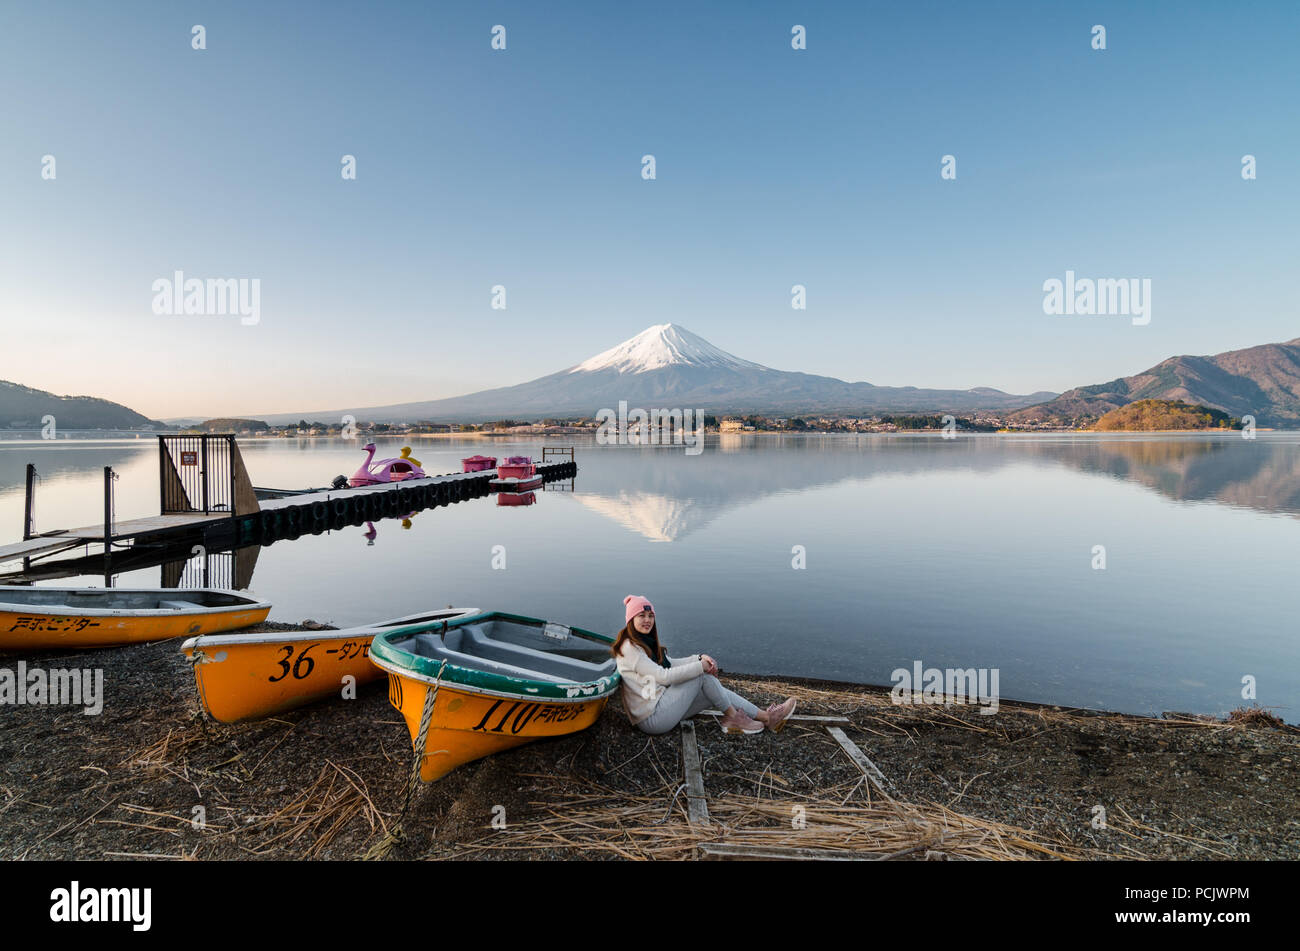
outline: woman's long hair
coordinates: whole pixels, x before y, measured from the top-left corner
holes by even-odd
[[[665,651],[658,639],[657,621],[652,626],[649,636],[657,647],[657,651],[652,649],[643,637],[634,628],[635,618],[627,622],[626,626],[619,632],[611,648],[611,655],[617,656],[626,642],[630,640],[638,646],[653,660],[664,666]]]

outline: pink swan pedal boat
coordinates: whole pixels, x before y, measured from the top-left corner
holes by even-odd
[[[486,471],[495,468],[497,461],[496,457],[492,457],[480,455],[476,455],[461,459],[464,473]]]
[[[410,447],[403,447],[400,457],[374,461],[373,457],[376,450],[375,444],[369,443],[364,448],[367,452],[366,462],[347,480],[351,488],[427,477],[422,468],[418,460],[410,457]]]

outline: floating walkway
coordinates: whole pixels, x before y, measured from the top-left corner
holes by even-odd
[[[103,525],[51,532],[0,548],[0,563],[17,559],[46,556],[90,544],[114,546],[144,543],[162,543],[173,545],[216,539],[235,544],[265,544],[388,517],[404,517],[414,512],[457,503],[489,495],[489,482],[496,478],[496,469],[472,473],[455,473],[363,487],[325,490],[262,501],[258,512],[242,515],[219,513],[168,514],[112,523],[107,533]],[[576,475],[576,462],[539,463],[536,470],[546,484]]]
[[[117,522],[111,518],[114,474],[105,469],[105,521],[99,525],[34,533],[31,518],[35,471],[29,464],[24,540],[0,547],[0,564],[23,559],[25,571],[32,560],[93,544],[102,545],[104,557],[139,547],[166,549],[199,543],[209,547],[263,545],[386,518],[402,518],[423,510],[486,496],[498,470],[438,475],[362,487],[314,490],[283,490],[280,497],[258,499],[231,435],[194,437],[160,436],[160,515]],[[578,470],[570,449],[568,461],[540,463],[535,467],[544,484],[573,478]]]
[[[490,492],[489,483],[497,477],[495,468],[471,473],[456,473],[356,488],[334,489],[264,500],[258,514],[238,519],[240,542],[268,544],[281,538],[292,538],[387,517],[398,518],[423,510],[487,496]],[[577,470],[575,462],[540,463],[535,468],[544,484],[573,478]]]

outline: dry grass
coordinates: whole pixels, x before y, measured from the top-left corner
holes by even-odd
[[[1228,717],[1228,722],[1233,725],[1251,728],[1269,728],[1282,729],[1286,726],[1281,719],[1267,711],[1267,708],[1255,707],[1243,707],[1232,710]]]
[[[1017,860],[1042,859],[1070,860],[1106,857],[1107,853],[1052,840],[1009,825],[960,814],[938,804],[865,800],[866,792],[860,782],[787,798],[729,795],[708,798],[711,825],[693,828],[686,820],[685,801],[668,785],[653,795],[637,796],[590,781],[579,780],[562,802],[533,802],[540,814],[462,846],[450,857],[471,858],[495,851],[526,853],[531,850],[596,854],[634,860],[692,859],[698,846],[705,843],[822,850],[883,859],[910,857]]]
[[[133,753],[119,763],[120,767],[140,768],[151,771],[168,769],[178,760],[184,760],[192,748],[209,740],[201,729],[186,728],[188,729],[169,729],[163,737],[144,749]]]
[[[388,837],[389,831],[385,817],[391,815],[379,809],[372,800],[364,782],[354,771],[327,760],[316,781],[291,802],[274,813],[247,824],[240,830],[241,834],[271,833],[260,841],[257,848],[244,848],[253,855],[266,855],[295,844],[306,836],[312,843],[300,852],[304,858],[319,858],[342,829],[359,816],[367,822],[373,835],[377,830]]]

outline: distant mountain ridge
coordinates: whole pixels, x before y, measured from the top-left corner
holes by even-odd
[[[1254,416],[1259,425],[1274,427],[1293,427],[1300,423],[1300,337],[1283,343],[1268,344],[1207,356],[1174,356],[1143,372],[1104,383],[1070,389],[1054,399],[1011,414],[1011,422],[1026,424],[1037,421],[1076,424],[1088,422],[1110,411],[1143,399],[1177,400],[1218,409],[1235,417]]]
[[[616,409],[622,399],[639,408],[698,408],[714,414],[752,412],[778,415],[1001,412],[1012,425],[1042,422],[1066,425],[1090,424],[1109,411],[1146,399],[1178,401],[1210,407],[1239,418],[1252,415],[1259,426],[1300,429],[1300,338],[1207,356],[1182,355],[1170,358],[1141,373],[1056,394],[1042,392],[1021,396],[986,387],[958,390],[885,387],[796,372],[779,371],[731,355],[679,325],[659,324],[576,365],[526,383],[433,401],[348,409],[256,415],[257,420],[279,425],[306,419],[334,421],[352,413],[360,422],[479,421],[512,417],[593,416],[602,408]],[[111,401],[89,396],[64,396],[0,380],[0,429],[40,429],[44,416],[53,416],[58,429],[166,430],[169,426]]]
[[[335,410],[255,415],[275,425],[305,418],[335,420],[348,413],[365,420],[400,422],[472,422],[512,417],[595,416],[601,408],[616,409],[622,399],[632,407],[700,409],[710,413],[757,413],[782,414],[904,412],[968,412],[980,409],[1010,410],[1038,403],[1057,394],[1042,392],[1020,396],[985,387],[972,390],[945,390],[879,386],[804,373],[777,370],[734,356],[677,324],[659,324],[578,364],[525,383],[439,400]]]
[[[110,429],[167,429],[163,423],[152,420],[118,403],[89,396],[62,396],[7,381],[0,381],[0,429],[41,429],[44,416],[54,416],[56,429],[71,430]]]

